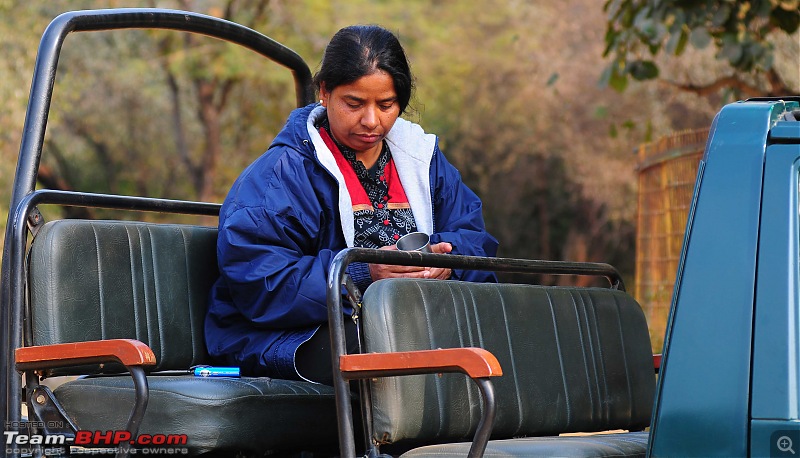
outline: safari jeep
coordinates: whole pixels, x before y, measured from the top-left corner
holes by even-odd
[[[37,58],[11,202],[2,261],[0,399],[4,399],[4,456],[65,456],[83,454],[184,454],[212,456],[543,456],[796,456],[800,445],[800,202],[800,98],[755,99],[728,105],[715,118],[698,172],[662,355],[653,356],[644,315],[612,265],[347,249],[335,257],[328,276],[328,308],[332,331],[334,387],[263,377],[201,377],[217,370],[205,349],[202,326],[209,289],[216,277],[216,227],[146,222],[145,212],[217,216],[219,204],[35,188],[60,48],[68,33],[115,29],[154,28],[202,34],[240,45],[289,69],[294,75],[298,107],[313,101],[310,71],[298,54],[261,34],[231,22],[189,12],[149,9],[75,11],[56,17],[44,33]],[[354,261],[520,272],[598,276],[607,280],[608,287],[558,287],[527,284],[472,284],[455,281],[379,280],[363,293],[351,287],[344,269]],[[43,219],[36,207],[47,204],[125,209],[142,220]],[[359,354],[345,354],[342,325],[356,319],[362,340]],[[53,390],[41,381],[57,375],[77,375]],[[345,316],[345,301],[356,311]]]

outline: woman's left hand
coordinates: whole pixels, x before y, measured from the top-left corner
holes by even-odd
[[[426,273],[430,275],[427,278],[443,280],[449,279],[452,274],[452,270],[448,268],[429,267]],[[447,242],[441,242],[430,246],[432,253],[443,254],[449,254],[452,250],[452,245]]]

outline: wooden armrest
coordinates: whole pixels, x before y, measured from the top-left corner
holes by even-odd
[[[484,378],[502,375],[502,370],[499,363],[493,354],[481,348],[452,348],[446,349],[386,353],[353,354],[340,356],[340,369],[343,375],[347,379],[368,378],[386,376],[423,374],[445,372],[462,372],[473,378]]]
[[[118,362],[126,366],[136,366],[153,365],[157,362],[153,351],[141,341],[129,339],[108,339],[110,340],[78,342],[17,348],[15,352],[15,361],[16,369],[20,371],[29,370],[35,370],[113,362]]]

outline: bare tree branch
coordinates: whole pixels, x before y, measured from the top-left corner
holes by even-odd
[[[692,92],[700,96],[708,96],[713,94],[720,90],[728,88],[737,90],[747,97],[752,97],[764,95],[762,90],[757,87],[747,83],[734,76],[725,76],[705,85],[699,85],[688,83],[682,83],[666,80],[659,80],[666,84],[684,91]]]
[[[771,69],[766,73],[766,77],[771,87],[770,93],[766,95],[771,96],[781,96],[797,94],[796,90],[791,89],[785,82],[779,73],[775,69]]]
[[[116,182],[118,184],[116,162],[112,157],[109,145],[105,142],[96,138],[91,130],[83,123],[68,116],[64,116],[64,125],[72,131],[76,135],[84,139],[91,147],[100,162],[104,168],[104,173],[107,189],[111,192],[117,192]]]
[[[164,59],[163,67],[166,75],[172,107],[172,115],[173,131],[177,152],[182,162],[191,170],[195,167],[190,158],[188,152],[188,148],[185,133],[181,107],[180,88],[173,72],[169,68],[169,66]]]
[[[70,191],[74,189],[68,182],[63,179],[63,176],[56,172],[46,164],[40,164],[38,171],[37,180],[44,188],[57,190]],[[94,215],[90,208],[82,207],[78,207],[66,206],[61,209],[65,217],[70,218],[93,219]]]

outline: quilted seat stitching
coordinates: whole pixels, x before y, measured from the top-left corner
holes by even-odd
[[[180,233],[183,253],[184,265],[186,276],[186,312],[188,316],[188,321],[190,325],[189,330],[189,334],[191,353],[190,360],[193,362],[197,360],[196,345],[195,335],[191,326],[194,322],[192,302],[192,286],[190,281],[191,277],[189,274],[190,271],[187,235],[184,229],[180,229]]]
[[[137,340],[148,342],[146,335],[143,340],[141,330],[142,324],[144,324],[144,329],[146,334],[146,323],[142,323],[140,310],[141,306],[136,285],[137,285],[136,276],[137,270],[135,264],[135,248],[134,239],[131,235],[130,228],[125,227],[125,233],[128,244],[129,267],[131,294],[131,305],[133,309],[134,319],[134,334]]]
[[[100,244],[96,226],[93,223],[91,226],[95,244],[95,261],[98,273],[97,277],[98,303],[100,319],[99,322],[100,326],[101,340],[105,340],[107,337],[106,328],[104,291],[102,273],[101,252],[99,242]]]
[[[592,323],[597,344],[594,351],[595,355],[596,366],[598,373],[597,380],[600,385],[599,388],[603,395],[600,399],[601,418],[605,419],[608,425],[611,421],[611,412],[609,403],[602,400],[609,400],[609,394],[608,377],[606,372],[604,352],[605,345],[602,340],[600,322],[597,313],[597,309],[598,301],[595,301],[590,290],[580,294],[585,297],[585,301],[593,316]]]
[[[562,379],[562,385],[564,390],[565,404],[565,408],[567,420],[567,424],[571,424],[573,415],[571,405],[567,379],[566,376],[564,360],[558,329],[558,322],[555,311],[553,299],[550,290],[544,290],[549,304],[554,330],[554,335]]]
[[[462,302],[465,308],[464,313],[468,316],[466,308],[470,308],[475,324],[474,334],[477,334],[478,343],[477,346],[481,348],[485,348],[485,344],[480,321],[480,316],[478,312],[478,306],[474,291],[456,283],[448,282],[448,289],[453,293],[449,296],[455,298],[454,288],[459,289],[459,295],[463,298]],[[479,399],[480,395],[474,383],[467,377],[465,376],[460,378],[469,399]],[[479,419],[482,415],[482,409],[470,409],[470,424],[476,424]],[[472,343],[474,338],[472,337],[473,331],[472,327],[469,328],[470,336],[470,346],[474,346]],[[480,401],[476,404],[471,402],[471,405],[476,405],[481,406]],[[469,294],[469,300],[467,300],[465,292]]]
[[[163,361],[166,357],[167,347],[166,330],[162,322],[164,314],[162,312],[163,302],[161,282],[155,280],[161,277],[158,266],[157,259],[157,251],[156,246],[158,238],[153,236],[153,228],[149,227],[145,227],[150,241],[150,260],[152,276],[151,280],[153,284],[155,304],[154,308],[156,316],[156,327],[158,334],[160,346],[160,352],[161,358],[158,360]]]
[[[636,418],[634,410],[636,406],[633,399],[630,368],[629,369],[625,341],[625,336],[623,330],[622,318],[620,311],[621,307],[619,295],[615,294],[613,296],[615,306],[615,310],[617,313],[617,323],[621,346],[620,350],[625,357],[621,358],[625,373],[626,386],[628,395],[628,404],[630,408],[629,420],[630,419]]]
[[[589,406],[593,419],[596,418],[599,401],[600,393],[596,392],[597,388],[596,372],[594,370],[594,350],[588,328],[589,326],[587,317],[585,311],[585,307],[581,308],[582,302],[579,305],[574,291],[569,291],[568,293],[572,303],[576,318],[576,325],[580,342],[580,346],[585,374],[585,380],[587,387],[587,394],[589,397]],[[583,322],[581,322],[581,311],[583,311]],[[587,340],[589,341],[587,350]],[[593,374],[595,376],[593,381]]]
[[[492,289],[499,299],[499,306],[502,312],[504,327],[506,335],[507,349],[511,366],[510,370],[514,385],[515,395],[517,402],[517,425],[515,431],[521,431],[524,423],[524,412],[521,394],[521,389],[517,367],[516,360],[509,321],[508,317],[507,304],[505,297],[495,284]]]
[[[440,378],[437,378],[434,383],[436,391],[436,401],[438,417],[438,431],[437,435],[442,435],[446,422],[444,415],[444,400],[442,382]],[[428,338],[428,343],[431,347],[435,339],[433,337],[434,333],[431,324],[430,307],[428,303],[428,299],[421,288],[420,284],[414,283],[416,287],[423,305],[422,308],[425,314],[425,321]]]

